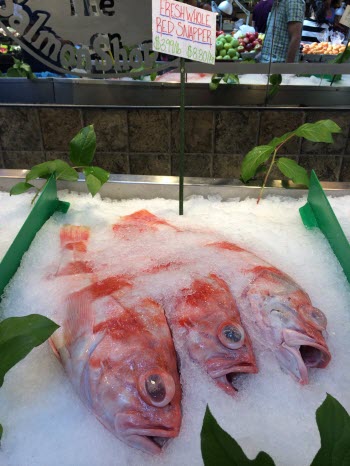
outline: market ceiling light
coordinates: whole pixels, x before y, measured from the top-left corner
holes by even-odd
[[[224,13],[228,15],[232,15],[233,11],[233,7],[232,4],[233,0],[226,0],[222,2],[221,2],[219,6],[218,7],[222,13]]]

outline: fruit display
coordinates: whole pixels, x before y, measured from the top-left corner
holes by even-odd
[[[306,55],[337,55],[344,52],[346,48],[346,46],[341,44],[333,44],[329,42],[321,42],[319,43],[315,42],[311,44],[303,44],[303,46],[302,53]]]
[[[223,33],[218,36],[216,40],[216,60],[228,60],[237,61],[242,59],[242,54],[248,53],[254,56],[261,50],[264,37],[264,34],[259,34],[257,32],[253,33],[246,33],[243,37],[236,38],[231,34],[225,34]]]

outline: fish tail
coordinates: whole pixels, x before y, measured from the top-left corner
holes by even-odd
[[[87,252],[87,243],[90,237],[90,228],[85,226],[65,225],[61,229],[60,234],[60,238],[61,246],[63,249],[81,252]]]
[[[156,229],[161,225],[163,225],[171,228],[177,230],[177,228],[172,225],[165,220],[162,219],[149,212],[150,211],[144,209],[134,213],[130,215],[125,216],[120,219],[120,222],[113,225],[113,231],[117,232],[127,227],[137,228],[140,232]]]

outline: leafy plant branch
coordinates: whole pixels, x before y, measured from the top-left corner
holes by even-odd
[[[269,78],[269,83],[271,86],[268,95],[271,98],[275,96],[279,91],[282,83],[282,75],[280,74],[271,74]]]
[[[229,74],[225,73],[227,74],[214,74],[211,79],[211,81],[209,85],[209,89],[212,91],[216,91],[220,84],[223,82],[227,84],[240,84],[239,76],[235,74]]]
[[[30,66],[19,59],[13,58],[14,62],[13,66],[8,69],[6,73],[7,74],[4,74],[0,72],[0,77],[6,78],[19,78],[24,77],[31,80],[35,80],[36,78]]]
[[[92,196],[96,195],[104,184],[108,181],[110,174],[106,171],[92,164],[96,149],[96,136],[93,125],[84,128],[74,137],[70,143],[70,150],[69,157],[73,166],[62,160],[58,159],[42,163],[35,166],[27,173],[25,182],[21,182],[12,187],[9,195],[19,195],[31,189],[35,189],[36,193],[32,201],[33,204],[44,187],[46,183],[39,189],[29,182],[38,178],[48,180],[54,173],[56,180],[77,181],[79,177],[79,172],[82,172],[85,176],[87,187]]]
[[[306,170],[293,160],[283,157],[277,158],[279,150],[289,141],[295,137],[299,137],[314,142],[333,143],[333,133],[340,133],[342,130],[333,120],[321,120],[315,123],[307,123],[302,125],[294,131],[289,132],[278,138],[272,139],[269,144],[256,147],[246,155],[243,161],[241,169],[241,178],[245,183],[255,176],[260,169],[269,161],[268,167],[257,202],[259,203],[273,167],[276,166],[281,172],[285,176],[297,184],[301,184],[308,187],[309,185],[309,177]]]

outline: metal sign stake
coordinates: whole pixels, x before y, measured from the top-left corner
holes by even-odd
[[[185,63],[185,59],[181,57],[180,64],[181,85],[180,106],[180,149],[179,172],[179,216],[184,215],[184,176],[185,154],[185,82],[186,78]]]

